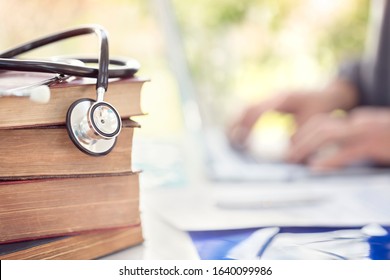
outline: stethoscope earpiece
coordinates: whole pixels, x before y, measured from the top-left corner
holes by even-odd
[[[120,133],[122,124],[120,116],[113,106],[111,104],[101,101],[96,101],[92,99],[86,98],[75,101],[69,108],[67,113],[66,122],[67,130],[71,140],[80,150],[90,155],[97,156],[102,156],[108,154],[115,146],[117,137]]]

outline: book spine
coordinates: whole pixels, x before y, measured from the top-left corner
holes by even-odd
[[[100,157],[95,157],[85,154],[76,148],[70,139],[65,128],[65,127],[52,128],[54,129],[39,128],[0,130],[0,180],[9,180],[18,179],[59,177],[68,176],[77,176],[89,174],[99,174],[110,173],[131,172],[131,156],[133,133],[133,127],[123,127],[121,133],[118,137],[115,148],[108,155]]]
[[[135,173],[130,175],[114,176],[103,176],[42,180],[29,180],[22,183],[3,183],[0,187],[0,243],[3,243],[76,233],[100,229],[116,228],[140,224],[139,203],[139,175]]]
[[[3,97],[1,101],[0,120],[0,129],[7,129],[11,128],[65,124],[66,116],[69,107],[75,101],[84,98],[96,99],[96,95],[95,84],[72,84],[67,86],[51,88],[51,97],[49,103],[45,104],[32,103],[28,98]],[[118,111],[123,119],[133,116],[142,115],[141,104],[140,100],[141,96],[141,88],[145,81],[140,79],[128,79],[110,82],[108,90],[105,96],[105,101],[113,105]]]
[[[143,241],[141,226],[137,225],[131,227],[116,229],[105,230],[97,232],[86,233],[72,236],[65,236],[54,240],[48,238],[40,240],[24,242],[19,242],[7,245],[0,245],[0,259],[5,260],[33,260],[50,259],[71,260],[94,259],[138,244]],[[2,246],[8,246],[8,252],[2,254],[1,249]]]

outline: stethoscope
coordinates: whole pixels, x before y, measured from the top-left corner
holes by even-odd
[[[102,27],[93,25],[91,26],[85,26],[50,35],[21,45],[1,53],[0,54],[0,70],[6,70],[36,72],[55,73],[56,77],[52,80],[61,80],[61,77],[70,76],[96,78],[96,100],[85,98],[76,101],[68,108],[66,119],[66,125],[69,136],[78,149],[90,155],[97,156],[107,155],[114,147],[122,126],[121,117],[115,108],[110,104],[104,101],[104,95],[107,90],[109,78],[120,78],[133,76],[138,70],[139,66],[138,62],[132,59],[109,59],[108,41],[106,32]],[[98,63],[98,68],[82,65],[77,65],[59,61],[29,60],[13,59],[13,57],[37,48],[65,39],[90,33],[94,33],[98,36],[100,43],[100,55],[98,59],[84,58],[74,58],[75,60],[90,64],[93,63]],[[115,65],[116,67],[111,69],[108,65]]]

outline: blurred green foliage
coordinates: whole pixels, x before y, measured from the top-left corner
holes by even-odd
[[[199,87],[199,91],[209,99],[214,98],[214,103],[221,103],[227,95],[239,96],[245,99],[250,100],[266,95],[283,84],[287,86],[294,85],[310,86],[323,81],[335,70],[339,62],[351,54],[358,55],[363,51],[366,32],[369,6],[369,0],[328,1],[324,0],[240,0],[186,1],[172,0],[182,32],[190,67]]]
[[[343,59],[347,54],[351,54],[355,56],[359,55],[363,51],[367,29],[369,5],[371,3],[367,0],[355,0],[353,5],[350,7],[350,11],[344,17],[340,17],[335,20],[322,35],[318,43],[317,59],[327,67],[331,67],[331,65]]]

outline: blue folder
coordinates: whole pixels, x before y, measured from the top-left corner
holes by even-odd
[[[227,255],[232,248],[252,235],[256,231],[260,228],[249,228],[247,229],[219,230],[211,231],[190,231],[189,234],[195,246],[200,258],[204,260],[217,260],[232,259]],[[387,232],[387,234],[382,236],[372,236],[363,241],[367,243],[369,249],[367,253],[366,259],[385,260],[390,259],[390,227],[383,227]],[[306,233],[323,233],[344,230],[359,230],[359,227],[280,227],[278,234],[287,233],[293,233],[297,234]],[[344,259],[340,255],[338,259]],[[298,255],[296,259],[300,259]]]

